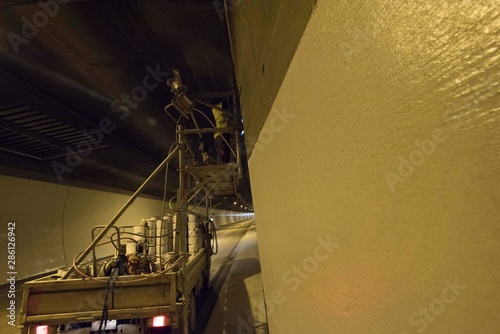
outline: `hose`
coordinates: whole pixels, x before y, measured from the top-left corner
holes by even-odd
[[[218,241],[216,228],[214,222],[211,220],[207,219],[207,231],[206,231],[208,235],[212,235],[212,237],[209,242],[206,238],[206,244],[205,246],[210,255],[216,255],[218,252]]]

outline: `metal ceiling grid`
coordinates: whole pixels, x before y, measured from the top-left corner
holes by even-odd
[[[105,145],[99,145],[94,138],[58,120],[28,106],[24,105],[17,105],[1,109],[0,112],[0,150],[42,161],[52,159],[70,154],[77,151],[82,154],[86,148],[93,150],[108,147]]]

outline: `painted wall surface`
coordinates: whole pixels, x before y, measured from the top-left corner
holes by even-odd
[[[106,191],[99,191],[44,182],[5,176],[0,176],[0,219],[2,223],[2,228],[0,232],[0,245],[6,257],[7,239],[7,223],[11,221],[16,223],[15,227],[16,241],[16,267],[18,280],[49,271],[71,264],[74,257],[91,243],[91,229],[96,225],[106,225],[127,201],[129,196]],[[140,224],[141,219],[162,215],[162,201],[148,198],[139,197],[125,212],[115,225],[119,226]],[[214,221],[219,225],[249,218],[248,214],[218,210],[214,209]],[[5,270],[0,273],[0,280],[5,281],[7,275]],[[104,249],[96,255],[107,255]],[[172,213],[167,204],[167,213]]]
[[[497,1],[345,1],[319,0],[262,131],[249,163],[270,332],[275,333],[497,333],[500,326],[500,113],[500,13]],[[286,123],[275,111],[287,111]]]
[[[278,0],[270,1],[264,0],[250,1],[236,0],[227,2],[233,55],[236,75],[244,121],[247,150],[249,155],[272,105],[282,82],[313,9],[316,0]]]
[[[65,200],[67,187],[48,183],[3,176],[0,176],[0,218],[1,222],[0,243],[3,255],[7,253],[7,228],[9,222],[15,222],[15,263],[18,279],[23,278],[63,266],[65,262],[63,246],[63,237],[61,232],[62,212],[61,208]],[[2,283],[6,281],[7,274],[4,269],[0,274]]]

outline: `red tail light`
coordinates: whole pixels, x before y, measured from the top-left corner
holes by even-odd
[[[42,326],[37,326],[35,332],[35,334],[49,334],[49,327],[48,325],[44,325]]]
[[[153,318],[153,326],[151,327],[163,327],[167,325],[166,316],[157,316]]]
[[[171,322],[172,322],[170,317],[165,315],[159,315],[149,319],[148,318],[147,327],[151,328],[155,328],[162,327],[171,326]]]

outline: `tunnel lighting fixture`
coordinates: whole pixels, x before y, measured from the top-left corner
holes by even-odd
[[[194,103],[185,93],[181,91],[180,93],[176,94],[174,100],[173,99],[172,104],[184,117],[188,117],[195,104]]]
[[[187,90],[187,87],[183,85],[180,75],[179,71],[177,69],[173,69],[174,77],[167,80],[167,85],[171,87],[171,92],[175,95],[172,101],[172,106],[174,106],[184,117],[189,118],[189,114],[190,114],[195,105],[194,101],[186,94]]]
[[[238,202],[234,202],[234,205],[238,204],[236,203]]]
[[[243,207],[243,205],[240,205],[240,207]]]

